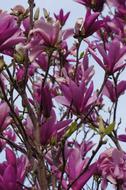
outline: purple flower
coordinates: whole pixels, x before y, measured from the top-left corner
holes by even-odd
[[[55,113],[52,109],[52,112],[49,118],[44,122],[42,121],[41,127],[40,130],[40,140],[42,145],[45,145],[50,142],[51,139],[55,141],[59,141],[64,134],[68,128],[68,126],[71,122],[71,120],[58,121],[57,122]]]
[[[59,141],[64,134],[68,128],[68,127],[71,122],[71,120],[57,121],[56,116],[56,115],[53,109],[52,110],[50,116],[51,117],[46,118],[42,118],[42,119],[40,123],[40,141],[42,145],[46,145],[51,142],[51,140],[54,142]],[[24,124],[25,125],[26,131],[29,136],[34,139],[34,127],[32,122],[30,118],[28,116]]]
[[[118,8],[118,6],[120,6],[125,7],[126,5],[126,4],[125,0],[107,0],[109,4],[110,3],[111,3]]]
[[[122,134],[123,135],[118,135],[118,140],[124,142],[126,142],[126,135]]]
[[[94,70],[94,66],[89,66],[89,61],[87,53],[85,53],[85,55],[81,63],[79,64],[78,65],[76,76],[76,80],[79,82],[81,79],[84,83],[85,81],[85,85],[86,83],[87,85],[93,76],[95,72]]]
[[[90,84],[89,88],[86,87],[85,82],[81,82],[79,86],[74,82],[75,81],[70,80],[68,85],[66,84],[61,84],[61,91],[63,95],[64,96],[57,96],[56,99],[58,102],[68,107],[72,107],[71,108],[74,112],[78,114],[81,113],[86,112],[92,105],[96,100],[96,94],[93,94],[92,96],[93,90],[93,83]]]
[[[28,164],[27,158],[22,155],[20,158],[16,158],[15,154],[14,153],[11,149],[7,148],[6,149],[6,161],[0,164],[0,189],[3,190],[7,190],[5,189],[12,190],[21,190],[22,188],[21,184],[25,183],[24,182],[26,172],[26,168]]]
[[[41,95],[42,93],[41,98],[41,106],[40,104],[44,117],[50,117],[51,112],[52,110],[52,106],[53,106],[51,94],[48,86],[46,84],[46,86],[41,88]]]
[[[122,134],[118,135],[118,140],[124,142],[126,142],[126,134]],[[125,131],[126,133],[126,128]]]
[[[81,37],[80,36],[84,38],[88,37],[98,30],[103,26],[103,21],[99,20],[97,20],[97,19],[99,15],[98,11],[97,13],[95,13],[91,14],[91,12],[88,8],[86,14],[85,19],[82,18],[78,19],[75,25],[74,32],[75,34],[75,38]]]
[[[11,119],[9,115],[10,110],[7,104],[8,103],[3,102],[1,103],[0,104],[0,130],[1,132],[5,129],[7,128],[11,121]]]
[[[122,189],[126,188],[126,155],[124,152],[117,150],[119,149],[113,148],[111,148],[107,150],[100,155],[97,166],[98,167],[99,173],[102,177],[102,189],[105,190],[107,186],[108,181],[115,185],[118,183]]]
[[[53,104],[52,102],[52,98],[51,91],[48,85],[45,85],[43,88],[41,83],[39,80],[39,83],[34,83],[33,90],[34,88],[34,95],[33,93],[35,104],[38,103],[41,110],[39,111],[42,111],[44,116],[45,117],[49,117],[52,109]]]
[[[84,172],[80,177],[79,176],[86,166],[89,160],[89,158],[85,158],[85,156],[89,150],[93,147],[93,143],[91,142],[84,142],[80,144],[76,143],[71,147],[73,148],[66,147],[65,153],[66,155],[67,164],[66,165],[66,172],[68,175],[69,183],[71,183],[76,179],[78,178],[78,179],[72,186],[72,190],[80,190],[87,182],[90,178],[96,171],[97,165],[95,163],[89,166],[88,171]]]
[[[23,66],[18,67],[20,68],[16,67],[16,80],[19,82],[23,80],[25,76],[24,77],[25,71],[26,68]],[[34,73],[36,70],[38,66],[36,63],[31,63],[33,64],[30,64],[28,69],[28,73],[27,73],[29,77],[34,75]]]
[[[5,137],[14,142],[15,140],[16,142],[16,135],[12,129],[7,129],[9,130],[5,130],[3,133]]]
[[[120,70],[125,67],[126,63],[125,65],[124,61],[126,57],[126,47],[123,47],[118,40],[114,40],[108,44],[108,46],[107,51],[105,51],[102,45],[96,45],[97,48],[99,52],[103,59],[102,61],[90,47],[89,50],[96,62],[104,69],[106,73],[110,74],[110,75]]]
[[[21,68],[17,68],[16,77],[16,79],[18,82],[23,80],[25,72],[25,71],[24,67],[19,67]]]
[[[95,11],[100,11],[98,12],[102,11],[103,7],[104,4],[106,0],[74,0],[77,2],[83,5],[85,5],[85,6],[90,8],[94,10]]]
[[[43,53],[41,53],[36,59],[37,64],[38,64],[43,71],[47,71],[48,67],[48,58],[47,54]]]
[[[30,60],[33,61],[45,48],[52,47],[56,47],[60,41],[60,25],[58,21],[54,23],[48,23],[42,18],[35,23],[34,26],[33,30],[30,31],[31,40],[29,44],[25,47],[29,49],[30,49]]]
[[[55,18],[60,22],[61,26],[63,26],[68,18],[70,13],[71,12],[69,12],[65,14],[64,13],[63,9],[62,8],[57,16],[54,12],[54,14]]]
[[[66,161],[65,170],[66,178],[64,179],[62,179],[62,186],[65,190],[67,190],[69,185],[70,184],[77,178],[79,179],[72,185],[71,189],[74,190],[80,190],[92,176],[96,171],[97,167],[97,164],[95,163],[91,164],[88,169],[88,171],[84,172],[82,176],[79,177],[79,176],[86,166],[86,165],[90,158],[85,158],[85,156],[89,150],[91,150],[93,146],[93,143],[90,141],[85,141],[80,144],[76,142],[70,142],[70,141],[65,143],[64,152],[64,158]],[[51,170],[58,180],[60,180],[61,178],[62,172],[62,168],[59,167],[62,166],[62,156],[63,155],[59,154],[59,150],[58,148],[52,151],[47,151],[49,152],[45,155],[47,161],[51,167]],[[54,152],[54,153],[51,152],[55,151]]]
[[[112,102],[116,102],[119,97],[123,94],[124,94],[124,92],[126,89],[126,81],[122,81],[117,84],[117,86],[116,86],[109,80],[108,79],[103,89],[103,94],[107,96]]]
[[[0,52],[7,54],[9,54],[11,55],[12,51],[13,53],[14,47],[14,46],[20,42],[23,42],[25,40],[25,36],[24,38],[22,31],[19,28],[15,17],[6,13],[7,12],[1,12],[0,15]]]

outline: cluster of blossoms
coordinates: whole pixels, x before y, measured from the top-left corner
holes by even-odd
[[[126,0],[74,0],[86,9],[86,13],[82,18],[78,18],[73,28],[64,29],[64,26],[70,16],[70,12],[66,13],[62,9],[52,17],[48,11],[44,8],[44,16],[40,17],[38,7],[36,10],[34,0],[29,0],[27,9],[20,5],[15,6],[10,13],[0,10],[0,150],[2,155],[5,154],[5,161],[1,155],[0,165],[0,189],[3,190],[63,190],[99,189],[106,190],[110,185],[117,190],[126,190],[126,153],[121,143],[126,141],[126,136],[125,132],[120,134],[118,128],[124,130],[120,119],[121,115],[117,116],[119,97],[124,94],[126,89],[126,80],[122,77],[125,72],[126,60]],[[100,74],[100,86],[96,89],[95,78]],[[72,47],[69,47],[69,39],[73,40]],[[108,16],[104,16],[103,12],[108,12]],[[96,73],[97,67],[100,72]]]

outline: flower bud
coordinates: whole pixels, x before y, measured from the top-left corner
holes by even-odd
[[[83,25],[83,18],[78,18],[75,24],[74,30],[75,36],[76,37],[83,36],[85,33]]]
[[[2,71],[5,64],[5,62],[2,55],[1,57],[0,55],[0,71]]]
[[[39,18],[40,10],[41,9],[37,8],[34,15],[34,20],[38,20]]]
[[[14,58],[16,62],[21,63],[25,62],[24,61],[24,57],[25,59],[23,52],[22,51],[18,51],[20,52],[16,52],[14,55]]]
[[[23,6],[19,5],[15,6],[12,10],[14,15],[18,15],[17,16],[25,13],[25,8]]]

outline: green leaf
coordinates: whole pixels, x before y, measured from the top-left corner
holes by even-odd
[[[103,120],[100,116],[99,118],[99,134],[103,135],[105,133],[105,129],[104,125]]]
[[[70,126],[68,130],[66,132],[64,136],[65,139],[69,138],[77,129],[77,122],[73,122]]]
[[[105,133],[104,131],[105,135],[107,135],[111,134],[115,127],[115,122],[111,123],[106,129],[105,127]]]
[[[84,52],[81,52],[80,54],[80,58],[79,59],[83,58],[84,54]]]

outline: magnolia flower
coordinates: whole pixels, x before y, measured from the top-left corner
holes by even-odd
[[[125,0],[107,0],[107,2],[117,7],[117,9],[119,5],[120,6],[125,7],[126,5],[126,4]]]
[[[68,126],[71,122],[71,120],[58,121],[57,122],[55,113],[52,109],[52,112],[50,116],[44,123],[42,122],[40,130],[40,140],[42,145],[45,145],[50,142],[51,138],[55,143],[55,141],[59,141],[64,134],[68,128]]]
[[[48,58],[47,54],[43,53],[41,53],[36,59],[37,64],[38,64],[43,71],[47,71],[48,67]]]
[[[87,182],[97,170],[97,164],[95,163],[91,164],[88,169],[89,170],[85,172],[80,176],[79,176],[86,166],[86,165],[89,160],[89,158],[87,157],[85,158],[86,155],[88,151],[92,149],[93,145],[94,144],[90,141],[85,141],[80,144],[79,144],[76,142],[67,142],[65,143],[64,152],[64,158],[66,161],[65,170],[66,176],[65,180],[63,177],[62,182],[62,186],[64,190],[67,190],[69,185],[70,184],[77,178],[79,179],[74,183],[70,189],[73,190],[81,190],[81,189]],[[62,160],[63,162],[62,157],[60,153],[60,151],[57,147],[57,149],[50,151],[49,150],[45,157],[51,168],[52,173],[55,175],[58,180],[61,180],[62,172],[62,166],[61,168],[59,167],[63,165]]]
[[[126,134],[122,134],[118,135],[118,140],[124,142],[126,142]],[[126,128],[125,131],[126,133]]]
[[[106,72],[111,75],[112,74],[120,70],[125,67],[126,63],[125,65],[124,61],[126,57],[126,47],[121,46],[120,42],[118,40],[114,40],[108,44],[108,47],[106,52],[103,47],[104,46],[98,45],[96,45],[97,48],[103,59],[103,60],[100,59],[93,50],[89,47],[89,50],[95,60],[105,71]]]
[[[83,153],[81,149],[84,144],[83,142],[80,147],[78,146],[76,146],[70,150],[67,158],[66,171],[68,175],[69,181],[69,183],[73,182],[74,180],[78,178],[78,179],[72,186],[72,190],[81,190],[81,188],[85,185],[92,175],[96,172],[97,168],[96,164],[95,163],[89,166],[88,170],[85,172],[79,177],[79,176],[86,166],[89,160],[89,158],[84,158],[82,154],[86,154],[84,152],[83,150]],[[90,145],[89,150],[93,147],[91,146]]]
[[[16,141],[16,135],[12,129],[7,129],[9,130],[5,130],[3,133],[6,138],[14,142]]]
[[[87,7],[91,8],[92,9],[95,11],[97,11],[101,12],[103,8],[103,6],[106,0],[74,0],[77,2],[81,4],[86,6]]]
[[[18,190],[22,189],[22,185],[20,185],[24,183],[24,181],[26,172],[26,168],[28,164],[28,162],[25,156],[22,155],[21,157],[17,158],[16,157],[14,153],[11,149],[7,148],[6,149],[6,161],[0,164],[0,189],[3,190]]]
[[[40,107],[40,112],[41,110],[44,116],[45,117],[49,117],[51,113],[52,107],[53,106],[51,92],[48,85],[45,85],[43,88],[41,82],[37,83],[38,82],[34,83],[33,87],[34,93],[33,92],[34,100],[34,101],[36,104],[37,102]]]
[[[81,63],[79,64],[78,65],[76,76],[77,81],[79,82],[81,80],[85,82],[85,84],[88,84],[91,79],[93,76],[95,72],[94,70],[94,66],[89,66],[89,61],[87,53],[85,53],[85,55]]]
[[[107,96],[112,102],[116,102],[119,97],[123,94],[124,94],[124,93],[126,89],[126,81],[122,81],[117,84],[117,86],[116,86],[109,80],[108,79],[103,89],[103,94]]]
[[[14,46],[20,42],[24,42],[25,38],[23,35],[22,31],[19,28],[16,20],[14,16],[10,15],[5,12],[1,12],[0,15],[0,52],[11,55],[14,49]]]
[[[61,84],[61,91],[63,95],[64,96],[57,96],[56,99],[58,102],[68,107],[71,107],[72,110],[78,114],[81,113],[86,112],[92,105],[96,100],[97,99],[96,94],[93,94],[92,96],[93,90],[93,81],[88,88],[86,87],[85,82],[81,82],[79,86],[77,86],[77,85],[74,81],[70,80],[68,85],[66,84]]]
[[[21,66],[18,68],[17,66],[16,71],[16,80],[19,82],[23,80],[25,76],[25,71],[26,73],[25,69],[27,69],[23,66]],[[28,73],[27,73],[29,77],[34,75],[34,73],[36,70],[38,66],[37,64],[33,63],[31,64],[30,64],[28,69]]]
[[[7,104],[8,103],[2,102],[0,104],[0,131],[2,131],[7,128],[11,121],[11,119],[9,115],[10,110]]]
[[[32,62],[45,48],[51,47],[55,48],[53,47],[57,46],[61,39],[60,38],[60,25],[58,21],[54,23],[50,23],[46,22],[42,17],[41,19],[36,21],[34,25],[34,28],[31,30],[29,36],[30,34],[31,39],[30,43],[25,47],[29,49],[30,49],[30,55],[29,57]]]
[[[88,8],[86,14],[85,19],[81,18],[78,19],[75,25],[74,31],[75,35],[75,37],[81,37],[85,38],[91,35],[98,30],[103,26],[103,22],[104,21],[98,20],[97,19],[99,15],[98,11],[97,13],[95,13],[91,14],[91,12]]]
[[[64,13],[63,9],[61,9],[58,15],[54,14],[55,18],[60,22],[61,26],[63,26],[68,18],[70,13],[71,12],[69,12],[65,14]]]
[[[113,148],[111,148],[107,150],[100,155],[97,166],[99,173],[102,177],[102,185],[101,185],[103,190],[105,190],[107,186],[107,183],[110,182],[115,185],[117,185],[118,184],[122,190],[124,190],[126,187],[126,154],[124,152],[117,150],[119,149]]]
[[[48,145],[46,144],[51,143],[51,139],[54,142],[59,141],[64,134],[68,128],[68,127],[71,122],[71,120],[57,121],[55,112],[54,111],[53,109],[50,116],[51,117],[45,118],[47,119],[43,118],[42,119],[40,123],[40,141],[42,145]],[[26,133],[34,139],[34,127],[32,122],[30,118],[28,116],[24,124],[26,129]]]
[[[53,51],[57,49],[57,48],[61,48],[62,50],[62,44],[64,41],[65,40],[72,35],[73,35],[73,27],[72,29],[70,28],[62,31],[61,28],[59,21],[53,22],[46,22],[42,17],[41,19],[36,21],[34,25],[34,28],[30,31],[29,35],[30,41],[25,47],[26,48],[29,50],[29,58],[31,62],[37,59],[41,53],[46,52],[48,52],[49,49]]]

